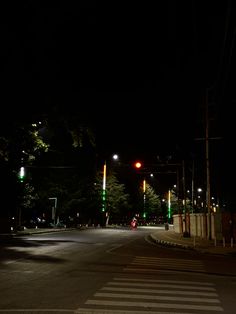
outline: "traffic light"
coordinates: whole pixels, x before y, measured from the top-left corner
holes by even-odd
[[[136,161],[134,164],[134,167],[138,169],[140,169],[142,167],[142,163],[140,161]]]
[[[22,182],[23,182],[25,178],[25,168],[22,166],[20,169],[18,177],[19,177],[21,183]]]

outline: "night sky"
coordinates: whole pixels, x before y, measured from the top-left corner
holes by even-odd
[[[232,150],[234,140],[235,68],[235,15],[236,11],[233,1],[158,1],[141,3],[111,2],[101,4],[93,0],[83,1],[42,1],[15,1],[14,4],[7,2],[1,4],[1,45],[2,107],[4,111],[2,123],[12,119],[13,106],[16,117],[37,112],[49,112],[54,105],[60,107],[62,111],[79,112],[84,119],[89,122],[96,132],[98,147],[101,151],[108,153],[116,151],[122,155],[141,156],[151,159],[158,155],[165,156],[174,155],[181,151],[183,155],[202,154],[202,144],[196,143],[195,138],[204,137],[204,105],[206,89],[210,87],[209,98],[210,136],[223,138],[211,142],[213,173],[217,172],[217,180],[233,195],[232,183],[235,179],[235,154]]]

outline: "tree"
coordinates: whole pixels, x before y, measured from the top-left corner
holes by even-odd
[[[17,213],[18,217],[17,218],[17,222],[18,226],[15,227],[19,227],[23,224],[24,226],[26,222],[27,224],[32,218],[32,214],[31,210],[35,205],[36,200],[37,202],[38,197],[37,193],[36,193],[34,188],[30,182],[26,182],[22,187],[23,189],[19,202],[19,210]],[[22,218],[23,216],[23,220],[22,222]]]
[[[105,198],[106,206],[106,212],[104,213],[106,216],[106,221],[101,223],[106,225],[109,224],[109,220],[116,222],[124,220],[130,208],[130,197],[128,193],[126,193],[125,185],[119,182],[114,172],[107,175],[106,186],[106,200]],[[101,213],[102,209],[102,175],[98,173],[96,182],[95,187],[96,194],[99,200],[98,205],[99,203],[99,209]]]
[[[160,196],[156,194],[155,190],[154,189],[151,185],[146,182],[145,183],[145,193],[144,191],[144,187],[140,186],[139,194],[140,196],[140,200],[139,211],[143,213],[143,217],[145,221],[145,222],[150,221],[154,221],[158,215],[159,216],[161,213],[161,203]]]
[[[71,187],[76,184],[74,177],[66,168],[63,172],[53,167],[71,166],[71,169],[80,169],[75,172],[81,176],[81,180],[86,177],[94,175],[94,139],[92,130],[85,123],[79,122],[75,123],[77,117],[70,117],[53,111],[53,114],[45,116],[40,122],[35,123],[36,119],[33,115],[16,120],[12,119],[10,123],[1,130],[0,145],[0,164],[2,171],[4,181],[8,183],[4,186],[6,190],[4,194],[6,198],[3,202],[2,210],[0,210],[0,217],[5,217],[8,221],[12,215],[20,216],[20,210],[26,206],[25,200],[33,199],[37,194],[39,197],[38,201],[35,197],[36,204],[35,208],[40,208],[40,212],[48,209],[48,197],[54,196],[55,192],[60,199],[59,208],[64,213],[67,209],[68,198],[70,200]],[[19,180],[18,175],[21,167],[26,170],[26,175]],[[29,183],[33,189],[26,188]],[[34,206],[32,201],[30,206]],[[22,213],[26,212],[24,209]]]
[[[172,217],[174,214],[178,214],[179,212],[179,203],[176,190],[175,189],[171,189],[170,192],[170,196],[171,212]]]
[[[6,190],[2,199],[2,205],[0,213],[1,221],[6,225],[6,221],[10,222],[11,216],[17,216],[19,220],[21,216],[20,212],[26,198],[25,194],[33,191],[22,187],[25,183],[23,176],[19,181],[19,174],[20,168],[32,164],[38,154],[42,151],[46,151],[48,147],[42,140],[39,135],[38,130],[36,125],[29,123],[24,123],[21,121],[22,124],[14,123],[9,125],[2,130],[0,141],[0,165],[1,167]],[[1,225],[0,230],[5,229],[5,226]],[[16,224],[16,225],[20,225],[20,219]],[[9,224],[8,230],[9,232],[10,225]]]
[[[146,201],[145,208],[148,213],[150,218],[153,217],[159,216],[161,212],[161,203],[160,196],[156,194],[155,190],[153,188],[150,184],[147,183],[146,186]]]

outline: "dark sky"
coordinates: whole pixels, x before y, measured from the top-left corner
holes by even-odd
[[[227,172],[227,182],[234,179],[234,154],[231,150],[231,145],[234,140],[234,122],[233,109],[235,102],[235,5],[233,1],[176,1],[120,2],[99,3],[94,0],[82,1],[39,1],[17,1],[13,4],[8,2],[1,3],[1,34],[2,86],[1,101],[5,114],[2,120],[11,119],[13,105],[16,117],[33,112],[48,112],[55,105],[67,110],[81,112],[96,130],[97,139],[100,149],[107,152],[119,151],[123,154],[167,155],[176,153],[178,149],[188,152],[198,150],[192,139],[204,136],[204,98],[207,86],[212,88],[209,93],[210,115],[210,136],[223,136],[224,140],[213,145],[214,159],[219,155],[220,174],[224,181]],[[227,159],[227,166],[222,165]]]

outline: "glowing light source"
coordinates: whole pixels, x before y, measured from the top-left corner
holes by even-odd
[[[172,218],[171,217],[171,192],[169,189],[168,194],[168,219]]]
[[[144,210],[143,214],[143,218],[146,218],[146,181],[144,178],[143,183],[143,208],[144,206],[143,210]]]
[[[146,180],[144,178],[143,183],[143,191],[145,194],[146,190]]]
[[[103,168],[103,181],[102,196],[102,210],[104,213],[106,206],[106,163],[105,161]]]
[[[22,183],[25,177],[25,168],[23,166],[20,168],[19,177],[19,178]]]
[[[114,154],[113,157],[114,160],[118,160],[119,158],[120,157],[116,154]]]
[[[138,169],[142,167],[142,166],[141,162],[138,161],[137,163],[136,161],[134,165],[136,169],[137,167]]]

